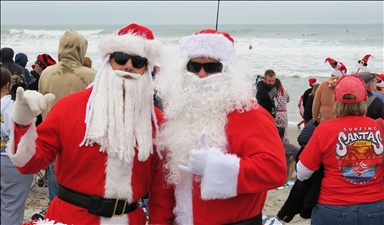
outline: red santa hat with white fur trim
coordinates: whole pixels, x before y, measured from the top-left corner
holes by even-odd
[[[376,86],[379,87],[384,88],[384,74],[377,74],[375,75],[376,81]]]
[[[328,57],[329,58],[326,58],[324,62],[326,63],[327,62],[330,64],[331,68],[331,75],[336,76],[342,76],[346,75],[347,71],[346,67],[345,66],[342,62],[339,62],[333,59]]]
[[[312,85],[319,84],[320,84],[319,80],[316,78],[309,78],[308,83],[309,81],[309,88],[312,88],[314,86]]]
[[[360,69],[362,71],[366,71],[367,65],[367,61],[368,63],[369,58],[373,58],[373,55],[369,54],[367,54],[362,58],[364,59],[358,60],[358,64],[357,62],[356,67]]]
[[[130,55],[136,55],[147,58],[150,69],[158,62],[161,53],[162,47],[160,42],[154,39],[154,36],[151,30],[146,27],[133,23],[121,29],[117,32],[107,36],[102,39],[99,45],[99,49],[102,55],[102,58],[104,58],[109,54],[115,52],[123,52]]]
[[[220,61],[236,62],[236,54],[234,46],[234,40],[228,33],[224,32],[219,32],[215,30],[211,29],[207,29],[195,33],[189,36],[181,38],[179,42],[180,46],[180,54],[184,57],[191,58],[202,57],[206,57],[214,59]]]

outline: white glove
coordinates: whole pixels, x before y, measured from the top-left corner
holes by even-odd
[[[206,141],[205,134],[203,134],[200,139],[201,148],[200,150],[196,150],[194,149],[189,152],[189,161],[188,166],[179,165],[178,167],[182,170],[191,173],[203,176],[205,170],[207,158],[209,154],[218,154],[222,152],[219,149],[215,148],[211,148],[207,145]]]
[[[28,90],[24,91],[23,87],[18,87],[16,93],[16,98],[14,111],[12,117],[15,123],[20,125],[27,126],[31,124],[34,118],[40,114],[45,109],[47,105],[55,99],[55,97],[53,94],[49,93],[43,96],[42,94],[36,91]]]

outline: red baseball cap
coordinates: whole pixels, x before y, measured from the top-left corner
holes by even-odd
[[[350,104],[356,103],[360,102],[364,100],[367,101],[368,97],[367,96],[367,92],[365,83],[359,76],[355,75],[347,75],[349,76],[344,76],[340,78],[336,85],[335,90],[335,100],[343,103]],[[351,94],[355,96],[355,98],[353,99],[346,99],[343,97],[347,94]]]

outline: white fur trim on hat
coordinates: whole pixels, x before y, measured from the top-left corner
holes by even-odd
[[[331,75],[338,76],[343,76],[344,75],[340,70],[336,69],[336,70],[333,68],[331,68]]]
[[[236,54],[235,49],[233,43],[228,38],[221,34],[192,34],[194,35],[184,37],[180,39],[179,44],[180,42],[180,54],[184,57],[191,58],[202,57],[206,57],[214,59],[221,61],[228,61],[232,62],[236,61]]]
[[[152,67],[160,60],[161,50],[162,50],[162,46],[160,42],[156,40],[149,40],[142,36],[136,35],[129,33],[123,35],[119,35],[115,32],[116,33],[105,36],[101,41],[99,45],[99,49],[102,55],[103,60],[108,54],[115,52],[123,52],[132,55],[136,55],[147,58],[149,66]]]

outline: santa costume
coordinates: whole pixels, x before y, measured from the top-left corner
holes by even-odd
[[[180,39],[180,54],[163,62],[162,68],[155,81],[155,88],[159,97],[163,100],[165,121],[156,139],[157,148],[168,150],[166,168],[168,172],[166,181],[175,186],[175,195],[176,203],[174,211],[176,224],[225,224],[238,222],[246,220],[261,223],[261,213],[267,197],[267,191],[284,185],[286,177],[286,171],[284,150],[272,117],[267,111],[256,104],[255,94],[252,90],[252,74],[248,66],[237,61],[233,38],[227,33],[208,29]],[[196,74],[186,70],[186,66],[189,60],[197,57],[205,57],[221,61],[223,66],[222,72],[214,73],[204,78],[199,78]],[[189,167],[193,162],[190,157],[192,153],[203,153],[206,157],[200,165],[204,172],[198,175],[179,168]]]
[[[146,217],[142,208],[137,206],[137,202],[145,195],[149,193],[149,223],[164,224],[171,224],[173,220],[172,208],[174,204],[173,200],[173,190],[165,185],[161,157],[153,144],[158,121],[162,121],[162,112],[153,106],[153,85],[151,77],[151,71],[161,52],[161,43],[154,39],[152,31],[145,27],[135,24],[131,24],[116,33],[106,36],[101,42],[99,46],[104,61],[92,84],[87,89],[65,97],[56,103],[43,123],[36,129],[34,122],[26,128],[19,128],[15,124],[8,150],[11,159],[21,173],[28,174],[36,173],[56,159],[55,171],[59,187],[58,194],[51,203],[46,214],[46,219],[67,224],[146,224]],[[129,72],[113,70],[109,62],[112,52],[119,52],[144,57],[148,59],[147,69],[140,78],[134,79],[122,78]]]

